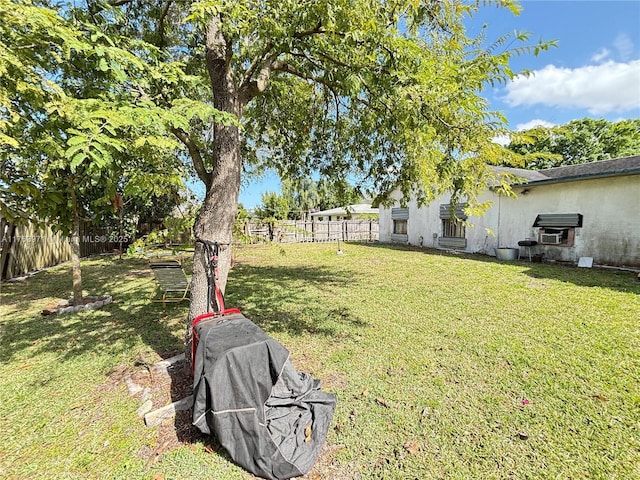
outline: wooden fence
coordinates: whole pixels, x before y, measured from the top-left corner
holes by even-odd
[[[53,232],[50,227],[31,224],[15,226],[0,217],[0,279],[5,280],[33,271],[56,265],[70,260],[71,254],[69,238]],[[353,241],[366,242],[378,241],[379,236],[379,224],[377,220],[311,221],[295,221],[280,221],[275,224],[265,224],[257,222],[246,222],[243,227],[244,241],[252,243],[267,241],[282,243]],[[119,247],[118,237],[103,229],[82,225],[80,235],[81,257],[116,251]],[[130,239],[123,239],[125,249]]]
[[[252,243],[267,241],[282,243],[323,242],[349,241],[368,242],[377,241],[379,237],[379,224],[377,220],[316,221],[285,220],[272,224],[251,221],[245,223],[242,229],[245,241]]]
[[[4,280],[16,277],[32,271],[60,264],[71,259],[71,251],[69,238],[53,232],[49,226],[40,226],[34,223],[23,225],[13,225],[0,217],[0,279]],[[119,247],[119,238],[112,236],[110,232],[83,224],[80,231],[80,244],[81,256],[84,257],[113,251]]]

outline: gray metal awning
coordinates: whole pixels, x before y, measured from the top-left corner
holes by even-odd
[[[454,217],[450,204],[440,204],[440,210],[439,214],[441,219],[450,219]],[[467,216],[464,210],[466,204],[457,204],[455,211],[455,218],[463,220],[467,220]]]
[[[578,213],[564,213],[560,214],[539,214],[534,222],[533,227],[561,228],[576,227],[581,227],[582,225],[583,216]]]
[[[391,211],[392,219],[395,220],[408,220],[409,216],[409,212],[408,208],[392,208]]]

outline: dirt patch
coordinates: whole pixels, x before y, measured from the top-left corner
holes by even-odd
[[[329,391],[334,391],[346,387],[348,383],[347,376],[340,373],[332,372],[322,378],[322,389]]]

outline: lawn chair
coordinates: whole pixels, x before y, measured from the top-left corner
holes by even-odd
[[[179,261],[175,260],[156,260],[149,263],[157,281],[158,285],[156,289],[152,294],[150,300],[156,302],[162,302],[164,307],[167,302],[179,302],[187,299],[190,286],[190,282],[185,273]],[[161,294],[161,298],[157,298]]]

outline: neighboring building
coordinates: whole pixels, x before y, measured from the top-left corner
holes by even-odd
[[[521,178],[521,183],[511,185],[518,198],[502,197],[488,190],[478,200],[491,202],[491,206],[483,217],[466,218],[460,206],[453,216],[449,207],[450,196],[446,195],[426,206],[418,207],[414,199],[409,200],[406,207],[380,208],[380,241],[405,243],[422,246],[482,253],[494,255],[497,247],[518,248],[518,242],[528,240],[538,242],[531,251],[543,255],[544,259],[577,263],[580,257],[592,257],[595,264],[640,267],[640,156],[636,156],[535,171],[496,167],[498,171],[510,172]],[[396,191],[393,196],[399,205],[400,193]],[[455,217],[466,220],[467,225]]]
[[[320,211],[311,213],[312,220],[323,221],[355,220],[365,218],[377,218],[380,209],[371,207],[371,204],[355,204],[349,206]]]

